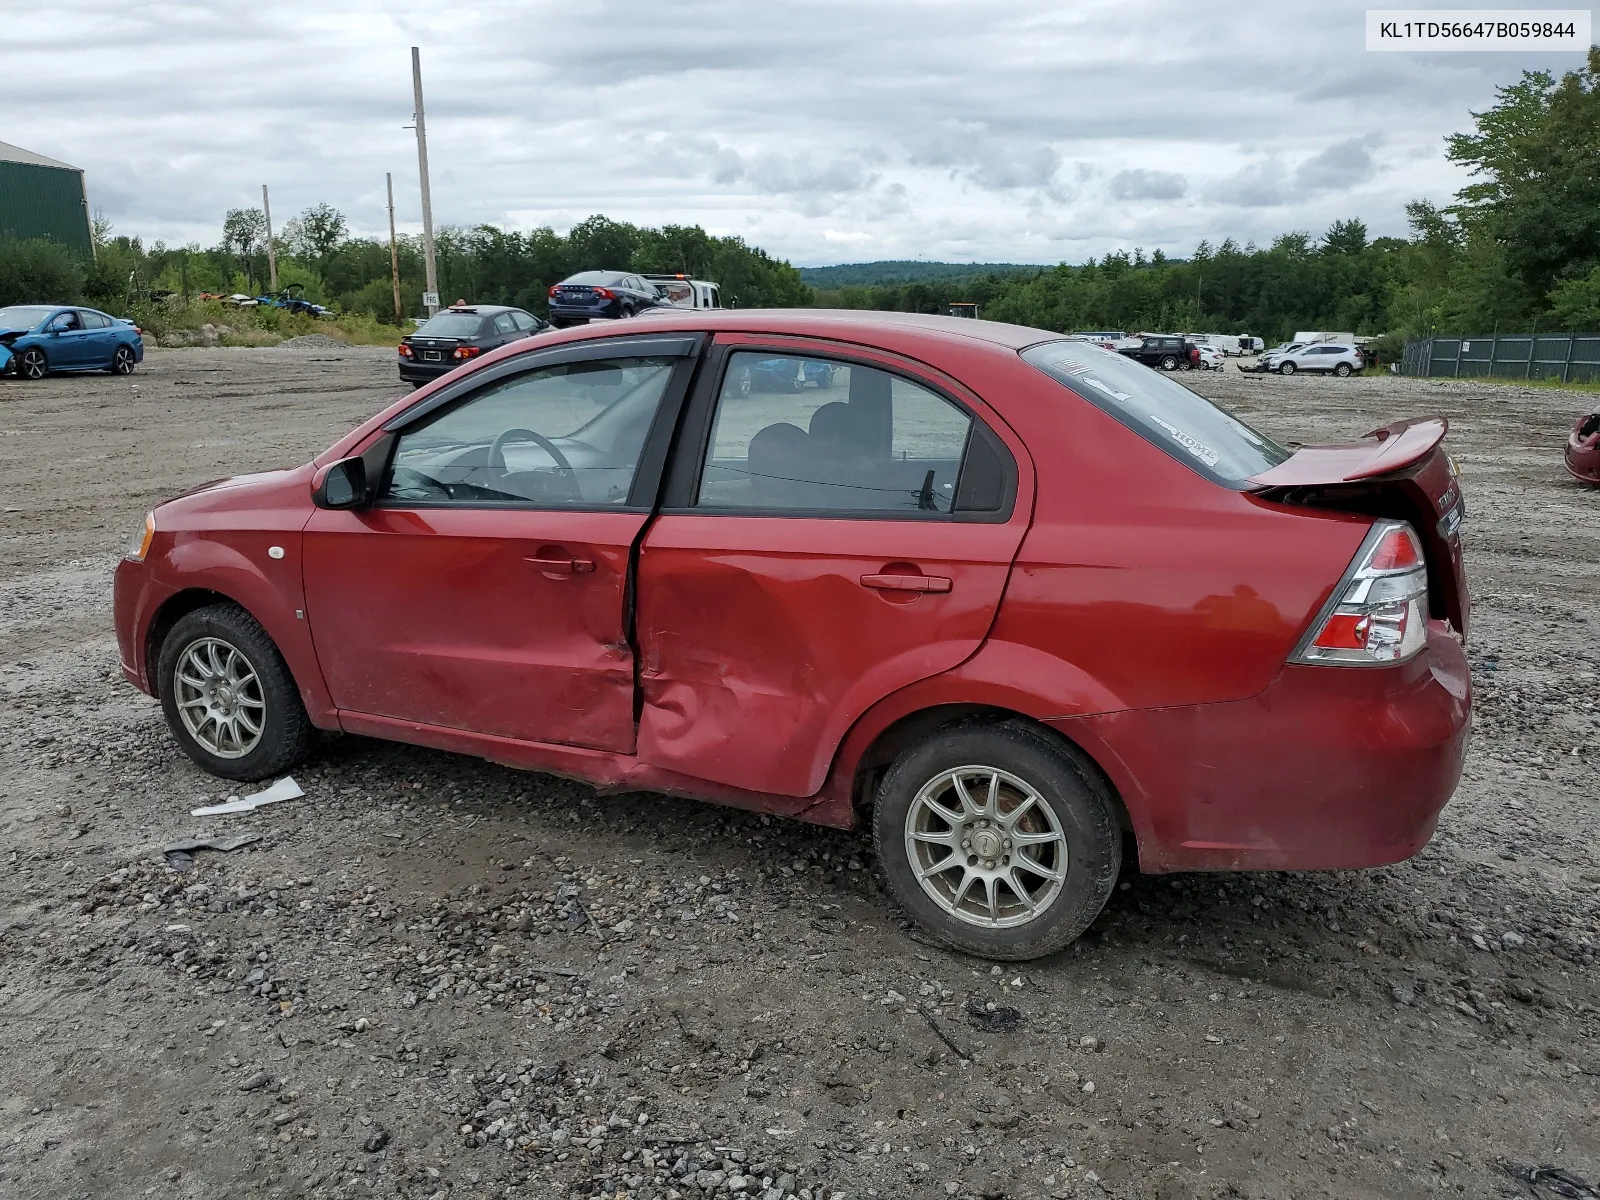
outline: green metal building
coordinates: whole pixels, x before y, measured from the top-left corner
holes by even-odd
[[[82,170],[4,142],[0,142],[0,238],[31,239],[48,238],[89,256],[93,254],[90,215]]]

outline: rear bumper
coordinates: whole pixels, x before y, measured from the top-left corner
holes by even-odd
[[[1268,689],[1245,701],[1154,710],[1138,710],[1049,722],[1096,756],[1122,794],[1138,839],[1140,866],[1144,871],[1341,869],[1378,866],[1406,859],[1425,846],[1461,775],[1470,729],[1470,678],[1462,645],[1442,622],[1431,622],[1427,648],[1413,660],[1392,669],[1287,665]]]
[[[552,320],[583,321],[591,319],[606,319],[618,317],[622,311],[620,301],[614,300],[591,306],[571,306],[556,304],[549,305],[548,314]]]
[[[434,363],[417,362],[406,359],[399,359],[399,375],[402,381],[413,383],[428,382],[448,373],[462,364],[452,359]]]

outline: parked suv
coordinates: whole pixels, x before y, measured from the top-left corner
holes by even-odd
[[[1200,365],[1200,356],[1197,348],[1191,345],[1180,335],[1148,335],[1143,337],[1137,345],[1119,348],[1117,352],[1151,367],[1167,371],[1197,369]]]
[[[1299,371],[1313,371],[1330,372],[1340,377],[1349,376],[1352,372],[1361,370],[1364,364],[1360,349],[1347,343],[1318,343],[1305,346],[1277,357],[1274,362],[1274,367],[1280,374],[1291,375]]]

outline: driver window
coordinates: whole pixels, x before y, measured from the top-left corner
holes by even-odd
[[[423,424],[401,433],[379,503],[392,507],[444,505],[472,507],[605,507],[625,505],[644,443],[679,358],[669,357],[630,357],[552,365],[491,384]]]

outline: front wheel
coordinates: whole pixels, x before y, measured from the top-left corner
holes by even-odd
[[[1349,363],[1338,363],[1334,369],[1334,374],[1341,378],[1346,378],[1352,373],[1352,369]]]
[[[1096,772],[1075,750],[1040,730],[1018,723],[960,725],[943,731],[902,753],[879,786],[873,814],[875,844],[888,884],[902,907],[926,931],[950,947],[992,960],[1026,960],[1048,954],[1070,943],[1089,927],[1113,892],[1121,861],[1122,836],[1113,798]]]
[[[49,366],[44,352],[35,346],[24,351],[18,358],[17,373],[22,378],[30,380],[41,380],[49,373]]]
[[[265,630],[244,609],[225,604],[198,609],[179,619],[162,643],[159,655],[158,678],[161,702],[169,727],[186,753],[207,772],[232,780],[256,780],[280,773],[304,759],[315,745],[316,731],[309,721],[290,670]]]
[[[1294,374],[1296,370],[1296,366],[1293,362],[1285,361],[1278,366],[1278,372],[1282,375],[1288,376]]]
[[[111,373],[118,375],[128,375],[134,372],[135,366],[135,356],[133,351],[129,346],[119,345],[115,351],[109,369]]]

